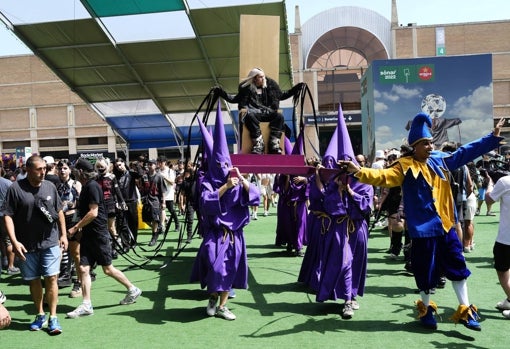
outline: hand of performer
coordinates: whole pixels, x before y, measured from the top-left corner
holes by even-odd
[[[360,169],[360,167],[353,162],[349,160],[338,160],[337,163],[341,170],[348,173],[353,174],[359,171]]]
[[[494,136],[495,136],[499,137],[500,135],[501,128],[504,126],[506,119],[504,118],[500,118],[498,122],[495,127],[494,131],[493,132]]]
[[[228,95],[227,94],[223,89],[223,88],[219,86],[216,86],[212,89],[214,93],[221,97],[221,98],[226,99]]]

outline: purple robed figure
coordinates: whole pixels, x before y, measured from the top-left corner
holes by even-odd
[[[214,143],[212,152],[207,155],[208,170],[202,180],[199,190],[199,203],[201,224],[203,239],[194,263],[190,280],[192,282],[199,281],[202,288],[207,288],[207,292],[211,295],[207,309],[207,314],[211,316],[216,315],[232,321],[236,317],[225,306],[229,292],[232,288],[247,289],[248,271],[246,249],[243,229],[250,221],[249,207],[260,204],[260,192],[257,186],[240,176],[237,168],[233,169],[228,150],[223,122],[219,103],[214,132]],[[237,171],[237,176],[230,176],[231,169]],[[220,302],[216,308],[218,297]]]
[[[198,278],[190,281],[200,281],[202,289],[206,287],[209,293],[227,291],[232,288],[241,289],[247,289],[248,271],[246,249],[243,228],[249,223],[249,206],[258,205],[260,200],[259,190],[255,185],[250,183],[249,194],[240,186],[233,187],[220,197],[219,188],[210,183],[206,175],[202,183],[200,197],[203,234],[203,240],[198,253],[194,268],[198,269]]]
[[[320,168],[324,167],[328,169],[333,169],[336,165],[338,142],[337,138],[338,132],[338,127],[337,127],[324,154],[322,164],[317,166],[315,174],[309,177],[309,202],[307,222],[307,235],[308,243],[298,278],[298,282],[302,282],[312,290],[316,291],[318,288],[319,278],[317,273],[320,269],[320,252],[322,237],[328,230],[330,223],[330,218],[324,211],[323,203],[324,197],[323,185],[319,172]]]
[[[324,210],[331,219],[331,224],[329,230],[324,236],[322,243],[320,275],[320,280],[316,298],[320,302],[329,300],[344,299],[347,303],[353,300],[353,291],[362,296],[366,274],[366,263],[367,257],[366,248],[368,227],[366,215],[370,213],[370,206],[373,194],[372,186],[361,183],[349,176],[342,178],[337,177],[329,182],[325,191],[324,202]],[[342,185],[348,185],[351,190],[344,190]]]
[[[355,296],[363,296],[366,276],[368,228],[367,218],[370,214],[373,196],[373,189],[371,185],[362,184],[353,177],[339,170],[335,160],[350,158],[354,161],[354,154],[341,108],[339,108],[337,131],[336,130],[337,152],[329,149],[324,157],[324,166],[333,170],[338,169],[334,175],[316,180],[318,189],[323,193],[323,212],[320,213],[322,230],[318,248],[318,265],[313,274],[310,283],[316,292],[316,300],[320,302],[331,300],[344,299],[345,303],[342,312],[342,317],[348,319],[352,317],[355,309],[359,307]],[[330,146],[334,144],[335,140],[331,139]]]
[[[287,229],[290,225],[290,207],[286,204],[288,193],[288,179],[286,175],[276,174],[274,179],[273,188],[274,193],[278,194],[277,211],[277,220],[276,227],[275,246],[283,246],[288,245],[288,247],[292,248],[288,239]],[[288,154],[292,153],[292,146],[289,139],[286,136],[284,140],[285,153]]]
[[[307,215],[307,203],[309,192],[308,178],[301,176],[291,175],[288,176],[287,185],[288,189],[286,192],[285,203],[288,207],[290,216],[289,221],[290,224],[285,226],[285,232],[287,236],[288,248],[295,249],[295,254],[298,256],[304,256],[304,252],[302,250],[303,246],[308,244],[306,237]],[[302,132],[298,137],[294,146],[292,153],[296,155],[301,154],[304,140]]]
[[[330,218],[325,215],[323,205],[323,201],[324,195],[315,182],[319,176],[317,173],[309,177],[310,186],[309,187],[309,213],[307,219],[307,226],[308,243],[298,278],[298,281],[303,283],[311,289],[316,290],[318,286],[318,278],[315,274],[319,264],[319,250],[321,235],[325,233]]]

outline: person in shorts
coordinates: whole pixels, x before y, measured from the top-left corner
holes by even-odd
[[[135,303],[142,291],[131,283],[124,273],[116,268],[112,264],[112,248],[110,242],[110,235],[107,224],[108,217],[104,203],[104,196],[100,186],[95,179],[97,174],[94,170],[94,166],[86,159],[81,158],[75,163],[75,168],[79,173],[78,178],[82,184],[82,189],[78,206],[78,210],[80,219],[73,227],[69,228],[68,233],[71,237],[81,231],[82,236],[80,242],[80,263],[79,270],[82,286],[82,290],[83,302],[74,310],[66,314],[68,318],[74,318],[93,314],[93,309],[91,299],[91,283],[90,268],[96,264],[102,266],[103,272],[125,286],[128,291],[125,297],[119,303],[123,305]]]
[[[505,293],[506,298],[496,304],[496,308],[502,311],[503,316],[510,319],[510,213],[510,176],[508,175],[499,179],[494,186],[492,180],[489,182],[485,196],[486,205],[492,205],[495,201],[500,201],[500,219],[497,237],[493,248],[494,262],[494,267],[496,270],[499,282]]]
[[[57,317],[58,289],[57,279],[60,271],[60,262],[62,251],[67,249],[68,245],[66,234],[65,220],[61,201],[54,184],[44,179],[46,168],[46,163],[40,156],[34,155],[26,161],[27,177],[12,184],[7,192],[3,210],[7,232],[14,251],[21,261],[20,267],[23,279],[29,282],[31,295],[37,312],[36,319],[30,324],[30,330],[37,331],[43,328],[47,321],[46,315],[43,308],[43,299],[48,303],[50,315],[48,323],[48,332],[52,335],[60,334],[62,330]],[[45,297],[43,297],[43,288],[40,277],[44,278]]]

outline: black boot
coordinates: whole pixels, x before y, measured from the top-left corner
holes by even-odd
[[[259,137],[253,138],[252,137],[252,142],[253,146],[252,150],[252,154],[256,154],[260,155],[264,153],[264,143],[262,135],[257,136]]]
[[[280,142],[282,133],[281,131],[277,131],[271,130],[270,134],[269,149],[269,153],[272,154],[282,154],[282,150],[280,146]]]
[[[148,245],[150,246],[154,246],[156,243],[159,236],[159,234],[157,233],[153,233],[152,237]]]
[[[390,253],[395,257],[399,256],[402,249],[402,232],[392,232],[391,244]]]

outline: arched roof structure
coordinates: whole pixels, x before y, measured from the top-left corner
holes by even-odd
[[[319,13],[302,25],[302,52],[303,62],[304,66],[299,68],[304,69],[310,68],[317,59],[327,53],[339,49],[348,49],[363,55],[369,63],[377,59],[389,59],[391,50],[391,22],[383,16],[374,11],[364,8],[349,6],[333,8]]]

